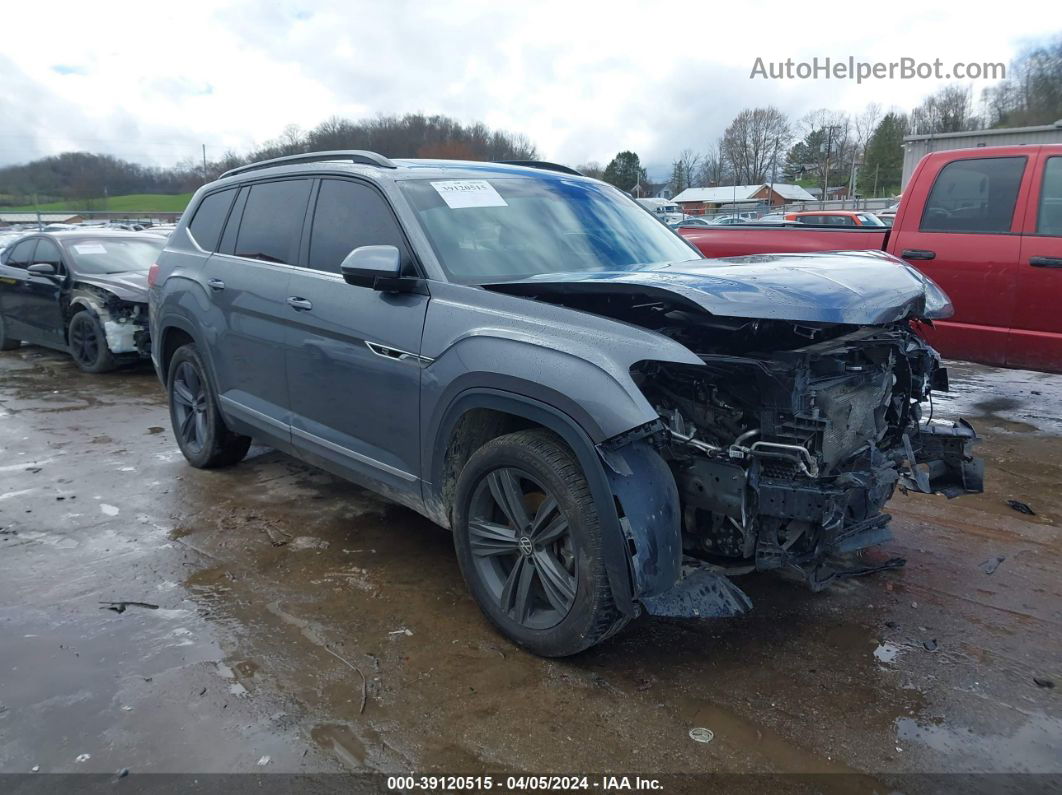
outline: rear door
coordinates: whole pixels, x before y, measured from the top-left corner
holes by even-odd
[[[288,282],[298,255],[312,181],[309,177],[258,182],[242,188],[233,204],[216,252],[207,261],[202,274],[211,301],[219,311],[220,326],[212,330],[211,351],[218,391],[224,412],[257,429],[256,436],[281,449],[290,451],[290,412],[284,354],[286,331],[293,315],[287,301]]]
[[[1062,373],[1062,151],[1044,148],[1033,167],[1030,197],[1025,215],[1020,257],[1016,273],[1018,282],[1015,318],[1008,339],[1006,363],[1011,366],[1050,370]]]
[[[428,297],[427,293],[390,294],[345,283],[339,272],[340,263],[353,248],[366,245],[394,245],[400,249],[404,271],[411,276],[417,273],[410,249],[388,200],[373,186],[365,182],[337,177],[319,180],[304,258],[307,267],[294,271],[287,288],[289,297],[286,357],[294,443],[306,460],[408,502],[419,500],[419,412],[421,371],[425,362],[419,355]]]
[[[1008,333],[1013,320],[1017,296],[1017,265],[1021,244],[1020,227],[1028,186],[1023,180],[1031,156],[1024,152],[1020,155],[987,157],[967,156],[929,161],[928,169],[915,174],[912,202],[899,227],[894,227],[888,249],[931,277],[950,295],[956,315],[925,330],[928,340],[946,356],[995,364],[1005,364]],[[921,208],[921,217],[908,217]]]
[[[3,314],[7,335],[28,342],[39,342],[35,328],[29,321],[30,315],[29,307],[32,305],[30,276],[26,270],[33,260],[38,238],[32,237],[19,242],[4,252],[6,256],[0,269],[0,310]]]

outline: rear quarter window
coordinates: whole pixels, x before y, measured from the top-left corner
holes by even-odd
[[[1026,157],[1013,157],[960,159],[947,164],[938,174],[926,203],[919,231],[934,232],[1010,233],[1017,199],[1026,163]]]
[[[236,192],[235,188],[209,194],[201,201],[189,226],[189,230],[196,243],[203,249],[211,252],[216,250],[225,220]]]

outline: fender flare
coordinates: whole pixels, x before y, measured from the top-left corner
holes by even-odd
[[[435,455],[430,463],[431,481],[424,485],[430,490],[426,502],[440,506],[444,456],[437,451],[445,451],[455,425],[467,411],[481,408],[497,410],[527,419],[558,434],[574,452],[586,478],[599,515],[603,541],[603,561],[616,604],[625,615],[634,616],[638,613],[637,599],[645,591],[658,592],[670,588],[679,577],[681,548],[678,526],[677,488],[667,466],[651,447],[643,443],[629,450],[610,452],[610,458],[622,454],[630,467],[621,490],[638,514],[633,516],[624,504],[624,518],[620,518],[613,481],[617,473],[607,470],[600,452],[587,433],[572,417],[552,406],[521,395],[490,388],[471,388],[461,393],[448,405],[433,435]],[[651,475],[650,482],[655,486],[663,483],[663,488],[650,490],[653,496],[641,501],[631,498],[632,488],[644,475]],[[668,504],[663,523],[654,520],[641,509],[655,510],[663,503]]]

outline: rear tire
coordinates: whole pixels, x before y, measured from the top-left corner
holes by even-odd
[[[68,339],[69,351],[77,366],[84,372],[96,374],[115,370],[118,364],[108,346],[104,329],[94,314],[86,309],[78,312],[71,318],[68,328]]]
[[[6,329],[6,322],[2,314],[0,314],[0,351],[8,351],[16,349],[21,345],[22,341],[8,336]]]
[[[554,433],[540,429],[521,431],[491,440],[472,455],[457,480],[454,509],[454,540],[459,564],[469,589],[486,617],[502,634],[536,654],[547,657],[574,655],[600,642],[623,627],[628,619],[617,609],[603,562],[603,547],[597,509],[584,476],[572,452]]]
[[[228,430],[217,407],[217,401],[204,364],[194,344],[187,344],[177,349],[170,361],[167,379],[167,387],[172,428],[182,453],[191,465],[198,468],[217,468],[234,465],[244,458],[252,442],[251,438]]]

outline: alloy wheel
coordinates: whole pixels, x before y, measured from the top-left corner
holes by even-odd
[[[71,341],[71,352],[78,364],[86,367],[90,367],[95,364],[98,358],[100,341],[93,323],[86,318],[79,318],[73,325],[70,333]]]
[[[207,397],[206,386],[200,374],[192,364],[186,361],[178,366],[173,378],[172,395],[176,433],[184,444],[191,452],[196,453],[203,449],[207,435]]]
[[[501,467],[488,472],[480,481],[473,492],[468,518],[468,537],[473,564],[481,580],[502,611],[513,620],[531,629],[547,629],[561,622],[571,609],[576,597],[577,577],[576,559],[569,523],[556,498],[532,475],[515,467]]]

